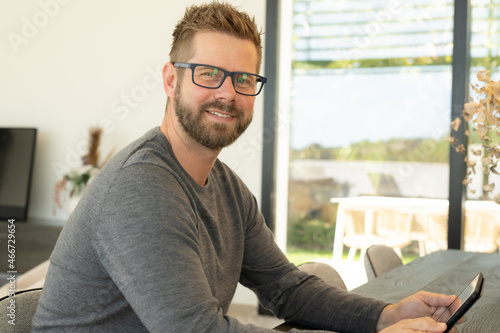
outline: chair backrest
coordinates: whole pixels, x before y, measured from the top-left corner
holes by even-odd
[[[398,211],[386,208],[379,212],[379,217],[376,222],[376,231],[378,235],[384,237],[388,238],[392,238],[407,239],[408,244],[410,241],[411,230],[412,222],[414,217],[412,213]]]
[[[494,217],[486,214],[466,212],[465,235],[465,251],[476,252],[496,252],[498,247],[497,240],[497,229]]]
[[[346,286],[338,272],[331,266],[325,263],[313,262],[309,262],[311,263],[306,263],[298,266],[299,269],[311,275],[314,275],[322,279],[327,283],[340,289],[347,290]]]
[[[466,210],[464,234],[465,246],[464,250],[471,252],[494,252],[498,249],[497,238],[497,231],[495,222],[493,217],[485,214],[468,212]],[[431,252],[447,248],[448,220],[448,213],[439,213],[427,214],[429,225],[429,248]]]
[[[395,250],[387,246],[381,245],[373,245],[367,249],[366,254],[364,260],[365,268],[368,280],[370,280],[387,272],[397,267],[402,265],[402,261],[395,251]]]
[[[0,299],[0,308],[7,311],[7,317],[5,314],[0,322],[0,332],[10,333],[11,332],[20,333],[31,332],[31,325],[38,303],[39,298],[43,289],[38,287],[37,289],[33,289],[22,291],[10,297],[6,296]],[[12,314],[12,316],[8,315]]]
[[[428,210],[425,214],[427,220],[428,226],[428,240],[426,245],[426,249],[430,252],[446,249],[448,248],[447,238],[448,236],[448,212]]]

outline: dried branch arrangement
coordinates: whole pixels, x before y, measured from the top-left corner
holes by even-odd
[[[483,97],[476,101],[471,97],[470,102],[465,104],[461,116],[453,120],[451,124],[453,132],[457,132],[464,118],[464,126],[470,123],[470,128],[477,133],[477,135],[482,144],[482,149],[471,150],[473,156],[477,156],[477,159],[470,159],[467,154],[464,144],[459,142],[453,135],[449,138],[450,142],[457,152],[462,153],[466,156],[465,161],[468,170],[463,183],[465,185],[469,184],[476,172],[477,163],[480,159],[485,176],[486,175],[494,174],[499,175],[497,167],[500,157],[499,142],[494,143],[490,136],[495,133],[498,138],[500,135],[500,82],[492,81],[489,76],[489,71],[479,71],[477,77],[480,83],[471,86],[478,96]],[[483,185],[483,191],[492,194],[496,203],[500,204],[500,193],[495,195],[492,193],[495,189],[495,183],[493,183]],[[467,127],[465,135],[470,138],[471,133]]]
[[[100,127],[94,127],[89,129],[89,140],[88,153],[82,157],[82,166],[71,170],[60,180],[55,184],[54,195],[54,214],[56,209],[56,208],[63,209],[63,194],[67,191],[70,197],[80,195],[90,180],[93,178],[109,159],[112,155],[114,151],[111,151],[103,162],[99,163],[100,152],[99,147],[101,142],[102,130]]]

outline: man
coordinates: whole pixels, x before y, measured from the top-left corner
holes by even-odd
[[[228,4],[213,3],[208,5],[190,7],[176,27],[169,61],[163,69],[164,88],[169,100],[161,127],[153,129],[119,153],[99,172],[66,225],[51,257],[51,263],[33,325],[35,332],[97,331],[104,332],[266,332],[271,330],[243,324],[226,315],[238,281],[253,290],[263,305],[281,318],[319,328],[349,332],[442,332],[446,327],[430,318],[451,303],[454,298],[426,293],[420,293],[394,305],[354,295],[329,286],[317,278],[301,272],[289,262],[275,244],[272,233],[266,227],[253,196],[237,175],[217,158],[222,148],[235,141],[251,122],[255,98],[267,79],[258,75],[261,61],[261,38],[254,21]]]

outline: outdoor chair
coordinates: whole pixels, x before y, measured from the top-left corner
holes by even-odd
[[[373,245],[384,245],[394,249],[401,257],[401,248],[411,244],[411,223],[414,215],[410,213],[404,213],[388,209],[378,209],[376,210],[366,211],[346,210],[346,216],[345,235],[343,238],[343,244],[350,248],[348,256],[348,261],[352,261],[358,249],[360,251],[360,258],[363,259],[367,249]]]
[[[478,213],[466,212],[464,234],[464,250],[470,252],[485,252],[489,253],[497,251],[498,247],[498,242],[497,229],[494,218],[490,215]],[[448,225],[448,214],[440,211],[436,212],[430,211],[426,213],[429,227],[429,239],[426,245],[430,252],[447,249]]]

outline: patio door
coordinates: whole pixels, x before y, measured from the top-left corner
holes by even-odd
[[[453,28],[453,1],[371,1],[297,0],[285,1],[283,14],[281,36],[286,40],[288,30],[288,47],[281,43],[280,72],[280,85],[280,110],[287,109],[287,125],[280,128],[277,155],[287,159],[278,159],[278,197],[277,228],[282,234],[286,223],[286,246],[280,242],[292,260],[304,261],[323,256],[331,257],[335,235],[338,198],[365,196],[400,198],[422,198],[444,200],[448,199],[449,147],[448,141],[451,103],[451,71]],[[420,253],[417,245],[413,244],[404,251],[415,256]]]

